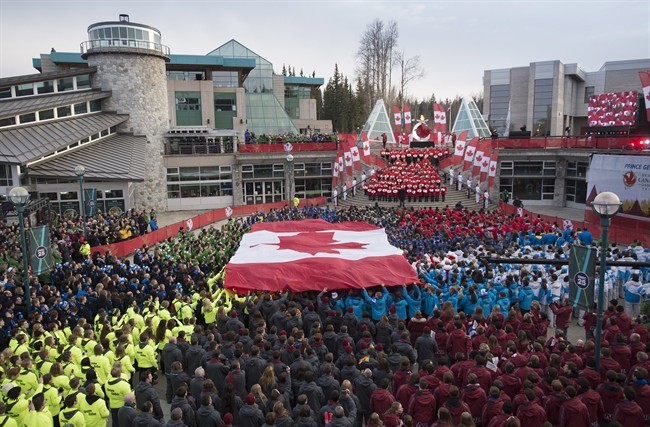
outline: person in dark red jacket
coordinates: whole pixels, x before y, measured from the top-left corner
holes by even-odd
[[[577,395],[576,389],[572,386],[568,386],[565,391],[569,398],[560,408],[560,414],[558,426],[561,427],[589,427],[591,423],[589,411],[587,407]]]
[[[531,427],[543,427],[547,420],[547,416],[544,410],[536,401],[537,397],[531,389],[528,389],[524,392],[528,402],[519,406],[516,413],[517,418],[520,420],[522,426]]]
[[[603,419],[607,422],[611,422],[613,419],[613,414],[617,404],[624,400],[624,395],[623,390],[617,382],[617,373],[611,370],[607,372],[607,381],[604,383],[598,386],[597,391],[601,396],[604,406],[604,414]]]
[[[389,389],[390,382],[388,378],[381,379],[381,381],[378,388],[372,393],[370,401],[370,413],[374,412],[378,413],[383,421],[383,414],[391,407],[392,403],[396,401],[395,397],[391,393],[388,389]]]
[[[648,370],[639,367],[634,370],[632,387],[636,393],[636,401],[644,411],[644,418],[646,425],[650,425],[650,386],[648,382]]]
[[[435,389],[433,394],[436,402],[436,411],[441,408],[448,399],[450,395],[450,391],[453,384],[453,374],[450,372],[448,372],[443,375],[443,382]]]
[[[604,381],[607,377],[607,371],[611,370],[617,373],[621,372],[621,367],[619,363],[614,360],[611,356],[611,350],[608,348],[603,348],[601,351],[600,369],[601,379]]]
[[[512,400],[519,391],[520,391],[521,387],[521,381],[518,377],[514,375],[515,368],[513,364],[508,362],[504,367],[504,374],[503,374],[497,378],[503,383],[503,390]]]
[[[475,374],[468,374],[468,385],[462,390],[462,401],[468,405],[473,420],[475,424],[480,424],[483,409],[487,400],[486,392],[482,389]]]
[[[560,410],[561,406],[568,400],[568,395],[564,392],[562,384],[559,380],[554,380],[551,385],[553,392],[544,398],[544,409],[547,415],[548,421],[552,423],[555,427],[559,420]]]
[[[499,415],[504,414],[503,407],[505,401],[501,398],[501,394],[500,390],[496,387],[491,387],[490,390],[489,396],[483,408],[481,418],[481,425],[486,426],[489,424],[490,420]]]
[[[419,374],[413,373],[408,379],[406,384],[401,385],[399,389],[395,392],[395,396],[397,400],[402,404],[403,408],[408,408],[411,396],[419,389],[418,384],[420,380]]]
[[[636,394],[633,388],[628,386],[624,389],[625,400],[617,404],[614,413],[613,419],[625,427],[644,427],[644,410],[635,402]]]
[[[579,391],[578,396],[587,407],[589,414],[591,425],[591,427],[598,427],[600,419],[604,419],[604,406],[600,394],[590,387],[589,381],[586,378],[582,377],[578,379]]]
[[[410,367],[410,362],[408,358],[403,356],[400,363],[400,369],[396,372],[395,372],[393,377],[392,388],[393,392],[397,392],[401,386],[407,383],[412,374]]]
[[[447,353],[455,355],[456,353],[460,353],[467,356],[468,352],[471,347],[471,342],[468,335],[464,329],[461,321],[457,319],[454,323],[455,329],[449,334],[446,345]]]
[[[461,400],[459,388],[456,386],[452,386],[450,389],[450,395],[446,402],[444,403],[443,407],[447,409],[451,414],[454,426],[460,424],[461,413],[466,412],[471,413],[469,406]]]
[[[563,300],[560,306],[556,303],[558,302],[554,302],[549,306],[555,316],[556,328],[561,330],[564,332],[564,336],[566,337],[571,318],[571,315],[573,311],[573,307],[567,304],[567,300]]]
[[[505,425],[508,419],[516,419],[519,423],[519,420],[515,417],[513,417],[514,407],[513,403],[509,401],[505,401],[502,406],[502,413],[494,416],[489,420],[488,424],[483,424],[483,427],[501,427]]]
[[[426,380],[420,380],[419,386],[419,390],[414,393],[411,397],[408,406],[408,413],[412,416],[413,420],[414,426],[418,427],[424,425],[428,427],[432,423],[435,418],[436,410],[436,401],[432,393],[428,388],[428,384]]]
[[[580,376],[588,380],[592,389],[596,389],[600,385],[601,381],[601,376],[599,372],[595,368],[595,362],[592,358],[586,361],[586,368],[580,371]]]

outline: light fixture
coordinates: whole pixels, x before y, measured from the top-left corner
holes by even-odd
[[[76,166],[74,170],[75,174],[79,177],[83,177],[85,174],[85,167],[83,166],[79,165],[77,166]]]
[[[16,206],[20,206],[24,207],[25,204],[29,201],[30,197],[29,193],[25,188],[21,187],[15,187],[11,189],[8,195],[10,202]]]
[[[591,204],[594,211],[597,214],[602,218],[611,218],[619,212],[621,206],[621,202],[619,197],[615,193],[609,192],[600,192],[594,199]]]
[[[288,162],[292,162],[294,160],[294,156],[292,154],[288,154],[286,157],[286,159]]]
[[[30,198],[28,191],[22,187],[13,187],[8,194],[8,199],[14,206],[17,212],[20,232],[21,246],[23,266],[23,283],[25,294],[25,299],[27,312],[28,316],[31,312],[31,294],[29,280],[28,251],[26,241],[26,235],[24,223],[24,218],[25,206]]]

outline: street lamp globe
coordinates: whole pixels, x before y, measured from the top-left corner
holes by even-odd
[[[30,197],[29,193],[25,188],[21,187],[15,187],[9,191],[8,197],[12,204],[16,206],[24,206],[28,201]]]
[[[292,162],[294,160],[294,156],[292,154],[288,154],[286,157],[286,159],[288,162]]]
[[[621,202],[619,197],[615,193],[611,192],[601,192],[596,196],[592,202],[592,208],[596,214],[597,214],[602,218],[610,218],[617,214],[621,206]]]
[[[77,166],[76,166],[74,170],[75,174],[79,177],[83,177],[85,174],[85,167],[83,166],[79,165]]]

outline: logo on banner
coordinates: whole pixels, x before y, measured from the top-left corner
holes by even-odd
[[[293,145],[290,143],[288,142],[284,144],[284,151],[287,152],[291,152],[293,149]]]
[[[637,181],[637,177],[635,173],[631,170],[628,170],[623,176],[623,182],[626,188],[630,188],[635,185]]]
[[[186,224],[187,231],[191,231],[193,227],[193,221],[190,217],[190,219],[186,220],[185,224]]]
[[[232,216],[233,212],[233,211],[232,207],[228,206],[225,209],[225,214],[228,218]]]
[[[37,247],[34,253],[35,257],[41,260],[47,257],[48,253],[48,252],[47,248],[43,246],[38,246],[40,247]]]
[[[579,272],[574,275],[574,281],[577,287],[584,289],[588,288],[589,284],[589,278],[587,274],[582,272]]]

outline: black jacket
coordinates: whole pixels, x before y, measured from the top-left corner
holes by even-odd
[[[141,382],[135,387],[136,407],[141,408],[144,403],[148,401],[152,403],[153,407],[153,414],[154,418],[158,420],[163,420],[164,416],[156,389],[149,383],[145,382]]]

